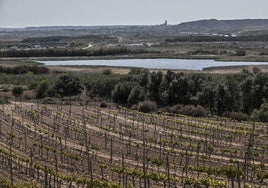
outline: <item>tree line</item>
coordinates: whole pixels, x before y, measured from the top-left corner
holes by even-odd
[[[34,74],[47,74],[49,73],[49,69],[43,66],[31,65],[20,65],[18,66],[0,66],[0,73],[11,74],[21,74],[30,73],[30,72]]]
[[[118,39],[115,37],[104,35],[80,35],[78,36],[56,36],[38,37],[34,37],[26,38],[22,40],[22,43],[60,43],[58,42],[65,43],[66,41],[79,40],[89,40],[89,39],[94,41],[95,40],[113,40],[117,41]]]
[[[16,57],[55,57],[76,56],[100,56],[115,55],[132,54],[147,53],[147,51],[143,49],[132,49],[124,47],[116,47],[112,48],[102,48],[90,50],[78,49],[61,49],[57,48],[45,49],[40,49],[20,50],[14,50],[0,51],[0,56],[1,58]]]
[[[42,98],[48,96],[55,96],[59,93],[61,97],[71,97],[68,93],[69,89],[64,89],[67,91],[60,91],[59,85],[69,85],[66,80],[73,80],[69,82],[78,84],[79,86],[72,86],[71,91],[77,94],[72,88],[84,88],[90,100],[95,98],[111,100],[118,104],[133,108],[145,103],[155,109],[155,106],[165,110],[170,110],[177,113],[182,113],[186,111],[193,111],[191,115],[201,115],[194,110],[206,110],[210,115],[227,116],[231,115],[238,116],[243,119],[247,119],[252,114],[258,115],[257,111],[261,106],[268,107],[264,105],[268,97],[268,73],[257,72],[251,73],[245,70],[239,74],[229,75],[217,75],[193,74],[175,73],[169,70],[166,75],[161,72],[154,72],[150,73],[148,70],[138,69],[132,69],[129,74],[125,75],[104,74],[98,75],[93,75],[85,79],[71,78],[65,78],[61,81],[58,80],[54,86],[49,85],[49,82],[44,81],[39,84],[37,84],[32,88],[36,90],[37,97]]]
[[[257,35],[239,36],[205,36],[195,35],[192,35],[188,36],[183,36],[174,38],[170,38],[166,39],[166,42],[221,42],[238,41],[268,41],[268,35]]]

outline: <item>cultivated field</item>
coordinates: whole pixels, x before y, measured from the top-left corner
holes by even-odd
[[[259,187],[268,187],[268,125],[259,123],[230,121],[226,119],[210,118],[196,118],[170,114],[147,114],[123,108],[113,106],[99,109],[99,104],[93,103],[86,106],[82,105],[73,105],[70,112],[69,105],[52,105],[44,104],[15,102],[0,106],[0,179],[18,184],[28,182],[35,187],[87,187],[142,187]]]

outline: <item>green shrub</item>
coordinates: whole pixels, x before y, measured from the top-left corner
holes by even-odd
[[[101,102],[100,107],[100,108],[104,108],[108,107],[108,104],[105,102]]]
[[[240,121],[247,121],[249,117],[248,115],[241,112],[230,112],[228,115],[229,118]]]
[[[0,97],[0,104],[7,104],[8,103],[8,99],[5,97]]]
[[[208,114],[207,110],[203,107],[199,105],[195,106],[191,105],[184,106],[180,104],[179,104],[166,108],[166,111],[171,112],[169,113],[181,114],[197,117],[206,117]]]
[[[166,111],[168,111],[170,113],[179,113],[183,107],[184,106],[180,104],[176,104],[176,105],[169,107],[167,107]]]
[[[268,102],[264,102],[261,106],[260,109],[255,109],[252,114],[251,117],[253,120],[258,121],[264,122],[268,122]]]
[[[198,117],[203,117],[207,116],[207,110],[201,106],[199,105],[196,106],[196,107],[192,105],[187,105],[189,106],[186,106],[181,109],[180,109],[179,113],[191,116]]]
[[[239,56],[246,56],[246,50],[244,49],[238,49],[237,51],[236,49],[236,54],[234,55]]]
[[[112,73],[111,69],[106,69],[102,71],[102,74],[107,75],[111,75]]]
[[[147,113],[152,112],[157,110],[157,106],[155,102],[151,101],[143,101],[145,102],[140,102],[138,106],[138,110],[142,112]]]

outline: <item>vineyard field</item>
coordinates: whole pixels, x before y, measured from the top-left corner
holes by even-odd
[[[26,183],[34,187],[109,187],[113,188],[126,187],[142,187],[146,188],[171,187],[268,187],[268,124],[253,122],[240,122],[218,117],[201,118],[158,112],[159,113],[148,114],[113,105],[103,108],[98,104],[93,102],[87,105],[75,104],[71,106],[61,104],[57,105],[21,102],[0,105],[0,184],[8,186],[12,184],[16,185]]]

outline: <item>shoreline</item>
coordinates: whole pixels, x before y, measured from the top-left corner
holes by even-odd
[[[102,66],[81,66],[77,65],[71,66],[66,65],[68,66],[60,65],[62,66],[54,65],[49,65],[48,68],[55,71],[72,72],[77,72],[98,73],[102,73],[106,70],[108,69],[115,74],[126,74],[130,72],[132,68],[136,68],[134,67],[130,67]],[[202,70],[198,70],[180,69],[173,69],[170,71],[177,73],[191,73],[212,74],[234,74],[239,73],[244,69],[251,71],[252,71],[254,67],[260,68],[259,69],[263,72],[268,72],[268,65],[264,65],[256,66],[258,65],[251,66],[253,65],[249,65],[247,66],[237,66],[217,67],[212,67],[206,68]],[[141,68],[147,70],[150,72],[157,72],[159,71],[165,73],[171,69],[151,69]]]
[[[42,61],[61,61],[82,60],[110,60],[131,59],[182,59],[189,60],[187,59],[198,60],[204,60],[225,61],[242,62],[240,61],[249,62],[268,62],[268,55],[266,56],[255,56],[251,55],[247,56],[222,56],[198,55],[193,56],[179,55],[158,55],[152,54],[144,55],[139,55],[135,54],[137,55],[127,55],[105,56],[70,56],[48,57],[20,57],[4,58],[0,58],[0,61],[12,61],[16,60],[23,61],[31,61],[35,62]]]
[[[214,66],[203,68],[202,70],[186,69],[171,69],[175,72],[196,73],[236,73],[240,72],[244,69],[252,70],[256,66],[264,72],[268,72],[268,66],[261,63],[268,62],[268,58],[266,62],[263,58],[262,61],[255,61],[260,59],[252,58],[256,56],[242,56],[244,57],[232,56],[219,57],[213,56],[153,56],[152,57],[146,56],[101,56],[89,57],[81,56],[79,57],[43,57],[37,58],[33,57],[29,58],[0,58],[0,65],[8,65],[12,66],[17,65],[28,64],[43,65],[55,69],[53,70],[59,69],[69,71],[85,71],[94,72],[94,70],[98,70],[97,73],[106,69],[110,69],[115,70],[116,73],[121,73],[121,72],[125,73],[133,68],[138,68],[147,69],[150,71],[161,71],[165,72],[170,69],[162,68],[164,69],[152,68],[147,68],[126,66],[92,65],[45,65],[45,63],[39,61],[73,61],[78,60],[76,61],[85,60],[113,60],[136,59],[167,59],[198,60],[210,60],[226,62],[226,61],[239,62],[243,61],[246,62],[261,62],[257,65],[236,65],[218,66],[212,67]]]

